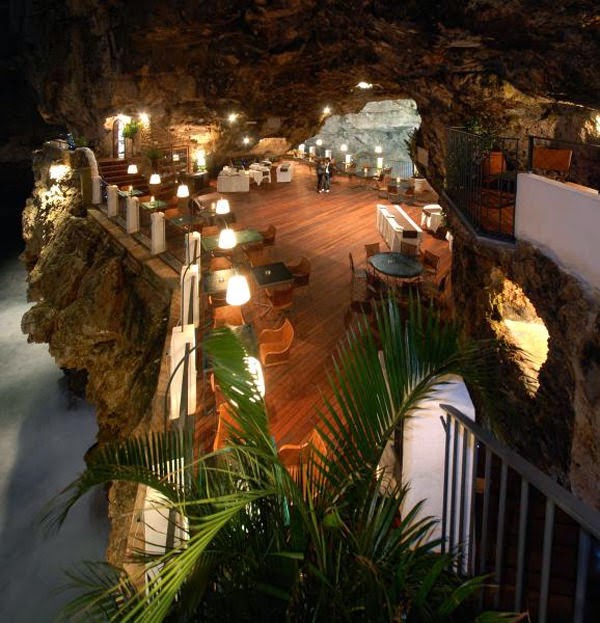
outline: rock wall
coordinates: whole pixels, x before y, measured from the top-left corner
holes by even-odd
[[[30,341],[48,343],[51,354],[61,368],[88,371],[87,398],[95,405],[99,429],[98,441],[126,437],[149,416],[149,407],[155,392],[167,327],[171,292],[166,284],[153,277],[145,266],[137,262],[89,215],[81,199],[79,175],[76,170],[83,156],[77,152],[63,152],[50,147],[35,155],[35,189],[23,212],[23,228],[26,247],[22,257],[29,269],[29,298],[35,303],[22,319],[22,326]],[[49,163],[66,161],[71,169],[58,183],[49,179]]]
[[[529,244],[518,242],[515,246],[473,238],[456,218],[451,218],[451,228],[455,231],[452,278],[455,307],[461,310],[459,320],[467,333],[477,337],[498,338],[497,325],[504,315],[500,302],[505,277],[518,285],[532,304],[548,330],[548,357],[539,372],[539,387],[534,397],[528,392],[522,369],[514,358],[499,353],[497,384],[502,390],[502,402],[492,406],[488,422],[498,435],[521,454],[595,507],[600,508],[600,331],[600,293],[561,269],[557,264]]]

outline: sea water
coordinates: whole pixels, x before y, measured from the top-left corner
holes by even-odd
[[[10,257],[0,257],[0,621],[15,623],[43,623],[52,621],[60,607],[74,595],[60,590],[68,581],[63,570],[74,570],[84,561],[104,559],[108,535],[107,505],[104,491],[88,495],[73,508],[61,529],[47,537],[40,526],[40,516],[46,504],[83,471],[85,451],[95,442],[96,428],[94,409],[83,400],[75,398],[65,386],[62,374],[49,354],[47,344],[29,344],[20,329],[21,318],[31,304],[26,302],[26,271],[14,254]]]

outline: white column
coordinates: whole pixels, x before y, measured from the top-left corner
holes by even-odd
[[[118,187],[115,185],[109,185],[107,188],[107,213],[109,217],[117,216],[118,212]]]
[[[97,176],[92,176],[92,202],[94,205],[98,205],[102,202],[101,195],[101,180],[100,176],[96,175]]]
[[[131,234],[139,231],[139,202],[137,197],[133,197],[129,196],[127,199],[126,224],[126,232]]]
[[[330,149],[326,149],[325,152],[325,157],[327,158],[331,158],[332,154],[332,150]]]
[[[163,212],[158,211],[151,214],[151,254],[156,255],[166,251],[165,225],[164,214]]]
[[[170,362],[171,380],[169,392],[170,398],[170,419],[178,419],[179,414],[183,383],[187,383],[187,414],[190,415],[196,412],[196,377],[195,350],[189,358],[187,378],[184,379],[184,374],[185,364],[178,365],[185,356],[186,344],[188,344],[190,350],[195,347],[195,329],[193,325],[185,325],[187,326],[173,328],[172,332],[170,350]]]
[[[195,232],[186,233],[185,238],[185,246],[186,258],[185,263],[188,264],[195,263],[200,265],[201,249],[201,236],[200,232],[193,231]]]
[[[200,273],[198,264],[190,264],[181,268],[180,282],[182,313],[182,325],[192,324],[197,327],[199,326],[199,285]]]

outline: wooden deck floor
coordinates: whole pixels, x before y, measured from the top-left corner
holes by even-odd
[[[303,164],[296,164],[292,183],[264,183],[259,187],[252,185],[249,193],[226,193],[238,221],[257,229],[264,229],[271,223],[277,228],[276,243],[270,250],[272,261],[289,261],[304,255],[311,261],[310,289],[298,289],[290,316],[296,335],[288,363],[265,369],[266,399],[272,432],[277,444],[297,443],[305,439],[315,426],[317,406],[322,405],[321,390],[327,390],[327,371],[331,366],[331,356],[345,332],[345,318],[350,302],[350,272],[348,253],[352,252],[356,265],[365,267],[364,243],[380,242],[382,250],[388,249],[376,229],[376,203],[390,203],[378,197],[378,192],[358,179],[340,176],[333,178],[330,193],[317,193],[314,171]],[[448,243],[425,233],[422,248],[431,250],[441,256],[439,275],[449,271],[451,259]],[[216,417],[204,415],[197,419],[197,435],[205,447],[210,447],[216,428]],[[261,329],[278,324],[276,319],[259,317],[264,308],[257,308],[252,301],[244,307],[245,318],[254,324],[257,336]],[[408,213],[419,223],[420,210],[417,206],[402,204]],[[421,204],[430,202],[434,197],[420,196]]]

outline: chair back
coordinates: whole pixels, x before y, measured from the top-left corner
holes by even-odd
[[[418,245],[414,245],[405,241],[401,241],[400,249],[400,253],[407,256],[413,257],[417,257],[419,254],[419,250]]]
[[[275,242],[276,232],[276,228],[274,225],[270,224],[265,231],[259,231],[263,239],[263,245],[273,245]]]
[[[423,257],[423,263],[425,267],[433,269],[437,272],[439,265],[440,257],[435,254],[431,252],[426,250]]]
[[[213,444],[213,452],[214,452],[223,448],[227,445],[228,440],[230,436],[230,430],[233,425],[233,417],[230,405],[226,402],[222,402],[217,407],[217,429]]]
[[[218,226],[203,226],[201,232],[203,237],[204,236],[208,236],[217,235],[219,234],[219,230]]]
[[[381,243],[377,242],[376,243],[364,244],[366,256],[367,259],[373,255],[380,253],[380,244]]]
[[[352,274],[354,275],[355,271],[355,268],[352,254],[353,253],[349,252],[349,261]]]
[[[291,284],[287,286],[282,286],[277,288],[269,289],[266,292],[273,308],[279,310],[286,309],[292,306],[293,300],[294,285]]]
[[[209,271],[213,272],[214,271],[228,269],[232,268],[232,262],[226,257],[213,257],[210,261],[209,267]]]

